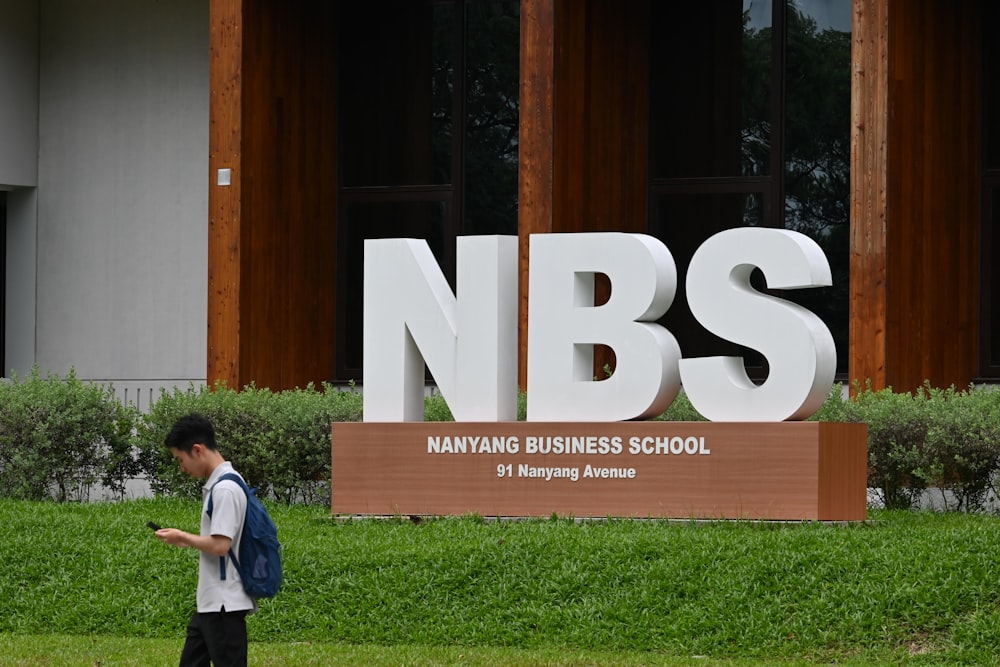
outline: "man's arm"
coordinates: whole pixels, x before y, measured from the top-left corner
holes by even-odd
[[[165,543],[179,547],[191,547],[212,555],[225,556],[231,547],[232,539],[222,535],[202,536],[171,528],[165,528],[155,532],[156,537]]]

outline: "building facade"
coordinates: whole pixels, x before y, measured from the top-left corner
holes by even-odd
[[[642,0],[388,0],[354,3],[319,0],[136,0],[0,0],[7,19],[0,26],[0,219],[4,224],[3,369],[23,374],[31,367],[109,382],[134,392],[217,380],[282,389],[323,381],[361,383],[361,263],[364,238],[425,237],[452,282],[457,235],[510,234],[520,237],[522,385],[526,358],[528,235],[535,233],[622,231],[652,234],[671,248],[681,279],[694,248],[717,230],[747,225],[795,229],[814,237],[831,260],[833,287],[780,294],[820,314],[835,336],[840,378],[900,389],[996,380],[1000,375],[1000,342],[994,332],[1000,308],[994,265],[992,194],[1000,181],[999,96],[992,81],[998,57],[982,32],[996,11],[987,0],[718,0],[677,4]],[[662,322],[677,336],[685,356],[740,354],[753,377],[766,378],[766,359],[704,331],[688,313],[682,289]],[[613,351],[599,347],[594,374],[614,367]],[[607,298],[608,285],[598,282],[597,299]]]
[[[66,374],[73,369],[82,378],[114,383],[117,391],[147,401],[159,388],[205,381],[208,116],[208,3],[203,0],[139,1],[0,0],[0,194],[5,232],[3,375],[28,373],[36,363],[42,373]]]

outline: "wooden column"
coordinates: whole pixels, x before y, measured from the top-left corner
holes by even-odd
[[[522,388],[526,386],[528,251],[529,234],[552,232],[554,212],[554,132],[555,28],[556,0],[522,0],[520,12],[520,85],[518,220],[519,248],[519,382]]]
[[[286,3],[273,0],[211,0],[210,174],[208,380],[221,380],[238,389],[251,382],[277,390],[331,379],[334,367],[334,259],[336,255],[336,72],[335,5],[321,1]],[[217,168],[232,169],[230,186],[216,186]]]
[[[648,187],[649,4],[643,0],[625,3],[607,0],[523,0],[521,7],[521,61],[519,217],[521,301],[520,306],[520,383],[524,387],[526,378],[528,235],[535,233],[598,231],[647,231]],[[607,297],[607,285],[598,284],[598,301]],[[598,353],[595,365],[599,370],[608,360]]]
[[[910,392],[929,380],[933,386],[967,385],[976,376],[978,341],[979,134],[981,49],[978,1],[941,3],[930,0],[855,0],[852,98],[851,297],[849,374],[853,380]]]
[[[210,0],[210,62],[208,263],[207,378],[209,383],[221,381],[232,387],[239,387],[242,380],[240,369],[241,350],[240,329],[241,202],[242,78],[243,0]],[[231,185],[217,186],[218,169],[231,169]]]

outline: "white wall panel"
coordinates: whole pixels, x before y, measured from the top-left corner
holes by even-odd
[[[128,382],[148,380],[166,385],[204,380],[206,371],[208,123],[208,0],[41,0],[37,296],[37,361],[42,370],[63,374],[74,366],[79,378]]]
[[[39,9],[37,0],[0,0],[0,186],[35,186],[37,175],[38,97],[38,27]]]

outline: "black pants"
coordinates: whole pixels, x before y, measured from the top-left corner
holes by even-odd
[[[246,611],[225,612],[224,606],[221,612],[213,613],[194,613],[188,626],[186,640],[180,661],[180,667],[207,667],[211,664],[217,667],[245,667],[247,663],[247,652]]]

